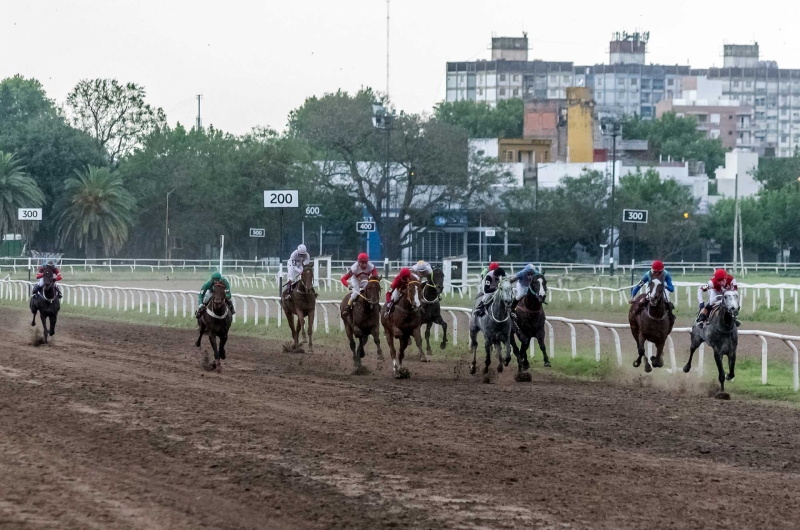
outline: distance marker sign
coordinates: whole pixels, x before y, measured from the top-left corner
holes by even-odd
[[[373,221],[362,221],[356,223],[356,231],[360,233],[375,232],[376,230],[376,223]]]
[[[623,209],[623,222],[632,223],[647,224],[648,220],[648,210]]]
[[[298,190],[264,190],[264,208],[285,208],[289,207],[294,208],[299,207],[299,197]]]
[[[18,220],[25,220],[40,221],[43,219],[42,212],[42,208],[18,208]]]
[[[265,237],[266,230],[262,228],[250,228],[250,237]]]

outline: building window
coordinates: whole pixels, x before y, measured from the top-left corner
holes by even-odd
[[[732,84],[732,86],[736,88],[740,87],[740,82],[738,81],[733,81]]]
[[[720,114],[711,114],[710,117],[710,122],[713,124],[720,124],[721,117]]]
[[[674,94],[672,90],[668,90],[666,93],[666,99],[670,100],[673,99]]]
[[[746,81],[745,83],[745,87],[748,88],[752,88],[753,84],[753,82],[751,81]]]
[[[663,90],[664,88],[664,79],[653,79],[653,89],[656,90]]]
[[[642,79],[641,84],[641,88],[644,89],[650,89],[651,87],[651,80],[649,79]]]
[[[499,75],[500,81],[506,81],[506,75],[504,74]]]
[[[514,160],[514,151],[512,150],[506,150],[505,155],[505,161],[508,162],[513,162]]]
[[[734,133],[730,130],[729,129],[728,134],[729,136],[733,134]]]
[[[562,78],[563,83],[568,84],[570,81],[570,77],[565,75]]]
[[[483,95],[483,91],[482,88],[478,88],[477,90],[477,94],[479,95]]]
[[[514,75],[513,77],[513,81],[517,82],[518,80],[519,82],[519,75]]]
[[[513,89],[513,96],[518,97],[519,95],[519,89],[515,89],[517,88]]]
[[[507,93],[506,92],[505,88],[500,88],[499,90],[499,94],[502,96],[503,96]]]
[[[598,77],[596,80],[596,84],[598,87],[602,87],[603,85],[603,79],[602,77]]]
[[[668,79],[667,82],[667,86],[674,86],[674,79]]]
[[[556,85],[558,82],[558,76],[554,75],[551,75],[549,78],[549,83],[552,85]]]

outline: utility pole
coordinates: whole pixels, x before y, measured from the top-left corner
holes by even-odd
[[[390,0],[386,0],[387,7],[386,24],[386,97],[388,102],[389,97],[390,83]]]
[[[735,177],[735,200],[733,244],[733,271],[737,272],[737,267],[738,239],[739,235],[739,209],[738,186],[739,175],[737,170]]]
[[[601,132],[604,135],[612,137],[612,164],[611,201],[609,215],[610,221],[609,250],[609,255],[610,275],[614,276],[614,251],[616,246],[616,242],[614,236],[614,217],[616,166],[616,137],[622,134],[622,122],[618,116],[605,116],[600,119]]]
[[[197,106],[198,110],[197,112],[196,127],[198,131],[202,128],[201,111],[201,101],[202,95],[198,93],[197,98]]]
[[[165,260],[171,260],[171,254],[169,244],[169,198],[171,194],[176,190],[174,188],[167,193],[166,198],[166,208],[165,231]]]

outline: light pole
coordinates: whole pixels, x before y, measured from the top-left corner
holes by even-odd
[[[616,169],[616,138],[622,134],[622,122],[617,116],[611,115],[601,117],[600,121],[601,131],[603,135],[612,137],[612,171],[611,194],[610,213],[609,211],[610,229],[609,241],[610,247],[609,254],[610,274],[612,277],[614,273],[614,250],[616,246],[614,235],[614,215],[615,191]]]
[[[390,198],[389,166],[390,158],[390,136],[393,125],[393,120],[394,116],[380,103],[372,103],[373,115],[373,124],[374,128],[386,131],[386,147],[383,179],[385,188],[384,192],[385,198],[384,207],[382,208],[383,214],[383,226],[384,232],[383,236],[384,250],[384,256],[388,256],[389,251],[391,244],[389,237],[390,232],[389,228]]]
[[[608,244],[602,244],[598,245],[600,246],[602,254],[601,257],[601,266],[604,266],[605,262],[605,250],[608,246]]]
[[[165,233],[165,260],[171,260],[169,245],[169,198],[171,194],[176,190],[174,188],[167,193],[166,198],[166,210]]]

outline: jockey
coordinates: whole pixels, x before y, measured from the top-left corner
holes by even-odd
[[[201,287],[198,298],[199,307],[198,305],[197,316],[199,317],[200,313],[206,308],[206,304],[211,300],[213,292],[212,291],[213,287],[216,282],[222,282],[226,288],[225,298],[231,314],[235,314],[235,310],[231,298],[230,283],[217,271],[215,271],[207,282]]]
[[[429,280],[432,273],[432,269],[431,265],[423,260],[419,260],[416,264],[410,267],[410,271],[414,274],[416,274],[420,280],[424,279]]]
[[[386,308],[385,315],[388,317],[394,305],[399,299],[408,283],[412,278],[417,278],[416,273],[412,272],[412,269],[403,267],[399,272],[391,284],[389,291],[386,294]]]
[[[665,290],[664,294],[666,299],[670,318],[674,320],[673,310],[675,305],[670,301],[669,293],[674,292],[674,287],[670,272],[665,270],[663,262],[659,260],[652,261],[651,270],[646,272],[638,284],[632,288],[630,303],[632,304],[636,303],[635,298],[643,286],[649,285],[653,274],[662,273]],[[640,303],[636,309],[634,314],[638,315],[644,307],[645,303]],[[646,295],[643,302],[649,301]]]
[[[42,291],[44,284],[43,278],[45,269],[49,269],[52,270],[54,282],[61,281],[62,277],[60,271],[55,265],[53,260],[51,258],[39,266],[36,277],[39,280],[33,289],[32,294],[34,297]],[[59,287],[55,285],[58,298],[62,298],[61,292]]]
[[[492,294],[497,290],[500,279],[506,276],[505,271],[501,268],[497,262],[491,262],[488,268],[488,273],[484,276],[483,280],[482,293],[478,294],[481,299],[474,311],[475,316],[483,316],[485,307],[489,301]]]
[[[703,324],[707,319],[711,308],[722,304],[724,292],[732,290],[738,292],[738,285],[735,279],[724,269],[717,269],[711,279],[705,284],[698,287],[697,293],[700,311],[697,318],[698,327],[702,328]],[[703,304],[703,292],[708,292],[709,299],[708,304]],[[741,325],[740,321],[736,318],[736,326]]]
[[[530,262],[519,272],[512,276],[511,283],[516,283],[515,288],[515,299],[511,308],[512,314],[521,299],[526,295],[534,276],[542,272]]]
[[[361,290],[370,278],[378,278],[379,274],[377,268],[369,260],[367,253],[360,253],[357,258],[357,262],[353,264],[345,275],[341,279],[342,284],[346,287],[350,287],[352,292],[345,311],[348,312],[356,298],[360,294]]]
[[[293,285],[296,280],[302,273],[304,266],[310,263],[310,256],[305,245],[301,243],[291,255],[287,262],[287,282],[285,290],[287,299],[291,299],[291,292]]]

